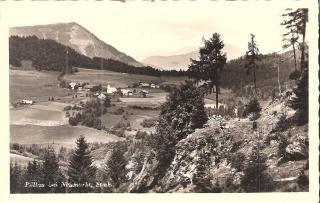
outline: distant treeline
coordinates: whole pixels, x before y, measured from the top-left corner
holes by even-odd
[[[180,76],[187,74],[185,72],[173,70],[169,71],[162,71],[149,66],[137,67],[111,59],[107,59],[98,57],[91,58],[83,55],[77,52],[73,49],[67,46],[65,46],[53,40],[47,39],[40,39],[35,36],[22,37],[16,36],[11,36],[9,40],[9,63],[14,66],[21,67],[21,60],[28,60],[32,61],[32,66],[38,70],[44,70],[68,72],[72,71],[72,67],[82,67],[92,69],[100,69],[124,73],[139,74],[155,76],[167,75]]]

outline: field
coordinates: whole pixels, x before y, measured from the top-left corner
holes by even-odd
[[[19,100],[23,99],[27,99],[37,101],[35,102],[48,101],[49,97],[53,96],[58,97],[62,97],[67,95],[68,91],[57,87],[59,83],[58,82],[57,78],[59,74],[58,72],[54,72],[30,70],[26,71],[22,70],[14,70],[10,69],[9,73],[10,89],[10,102],[13,103]]]

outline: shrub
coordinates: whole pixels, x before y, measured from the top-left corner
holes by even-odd
[[[254,98],[249,101],[249,102],[245,107],[243,114],[244,117],[251,115],[252,115],[252,120],[256,120],[260,117],[260,113],[261,109],[259,101],[258,102],[257,98]]]
[[[252,152],[247,163],[246,164],[244,171],[244,175],[241,181],[241,186],[244,190],[246,192],[265,192],[272,191],[274,186],[272,178],[266,172],[267,167],[265,163],[266,159],[266,157],[261,153],[259,151],[258,147],[255,147]]]
[[[72,109],[73,108],[69,105],[65,107],[64,106],[64,111],[68,111]]]
[[[69,124],[73,126],[76,126],[79,122],[79,120],[75,117],[69,117]]]
[[[288,117],[284,114],[282,114],[279,119],[275,126],[275,128],[270,132],[281,132],[287,130],[289,127],[290,129],[291,124],[291,120],[287,118]]]
[[[147,132],[143,131],[138,131],[135,136],[136,139],[143,139],[149,134]]]
[[[296,70],[292,72],[291,72],[289,76],[289,79],[294,80],[295,80],[299,79],[301,75],[300,72],[301,71]]]
[[[121,107],[119,108],[115,111],[114,112],[115,115],[122,115],[124,113],[124,109]]]
[[[231,167],[234,168],[238,171],[242,171],[244,169],[244,165],[246,158],[244,154],[242,153],[235,153],[237,154],[233,154],[231,157]]]
[[[151,119],[144,119],[142,123],[141,124],[143,127],[148,128],[156,126],[157,122],[157,119],[153,118],[149,118]]]

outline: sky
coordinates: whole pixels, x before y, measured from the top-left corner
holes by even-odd
[[[76,22],[86,28],[100,39],[140,61],[149,56],[156,55],[169,55],[185,53],[191,51],[197,50],[202,44],[202,37],[207,38],[215,32],[218,32],[225,44],[231,44],[237,47],[245,53],[248,41],[251,33],[255,34],[261,53],[268,53],[280,50],[283,44],[281,36],[284,32],[280,25],[283,19],[281,16],[287,5],[271,4],[219,4],[208,1],[199,3],[199,2],[182,1],[176,2],[158,2],[154,3],[148,2],[141,3],[133,2],[122,3],[118,2],[36,2],[13,3],[6,5],[1,14],[2,19],[10,26],[21,26],[69,22]]]

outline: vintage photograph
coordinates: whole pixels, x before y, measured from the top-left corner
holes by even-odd
[[[9,21],[9,61],[10,165],[10,193],[218,193],[305,192],[309,192],[309,79],[309,7],[280,6],[276,7],[243,6],[239,7],[220,7],[207,3],[182,4],[177,2],[169,5],[147,2],[138,5],[128,2],[105,2],[100,4],[64,8],[57,3],[50,6],[44,4],[23,6],[16,4],[6,10]],[[13,11],[20,14],[20,18],[14,18]]]

